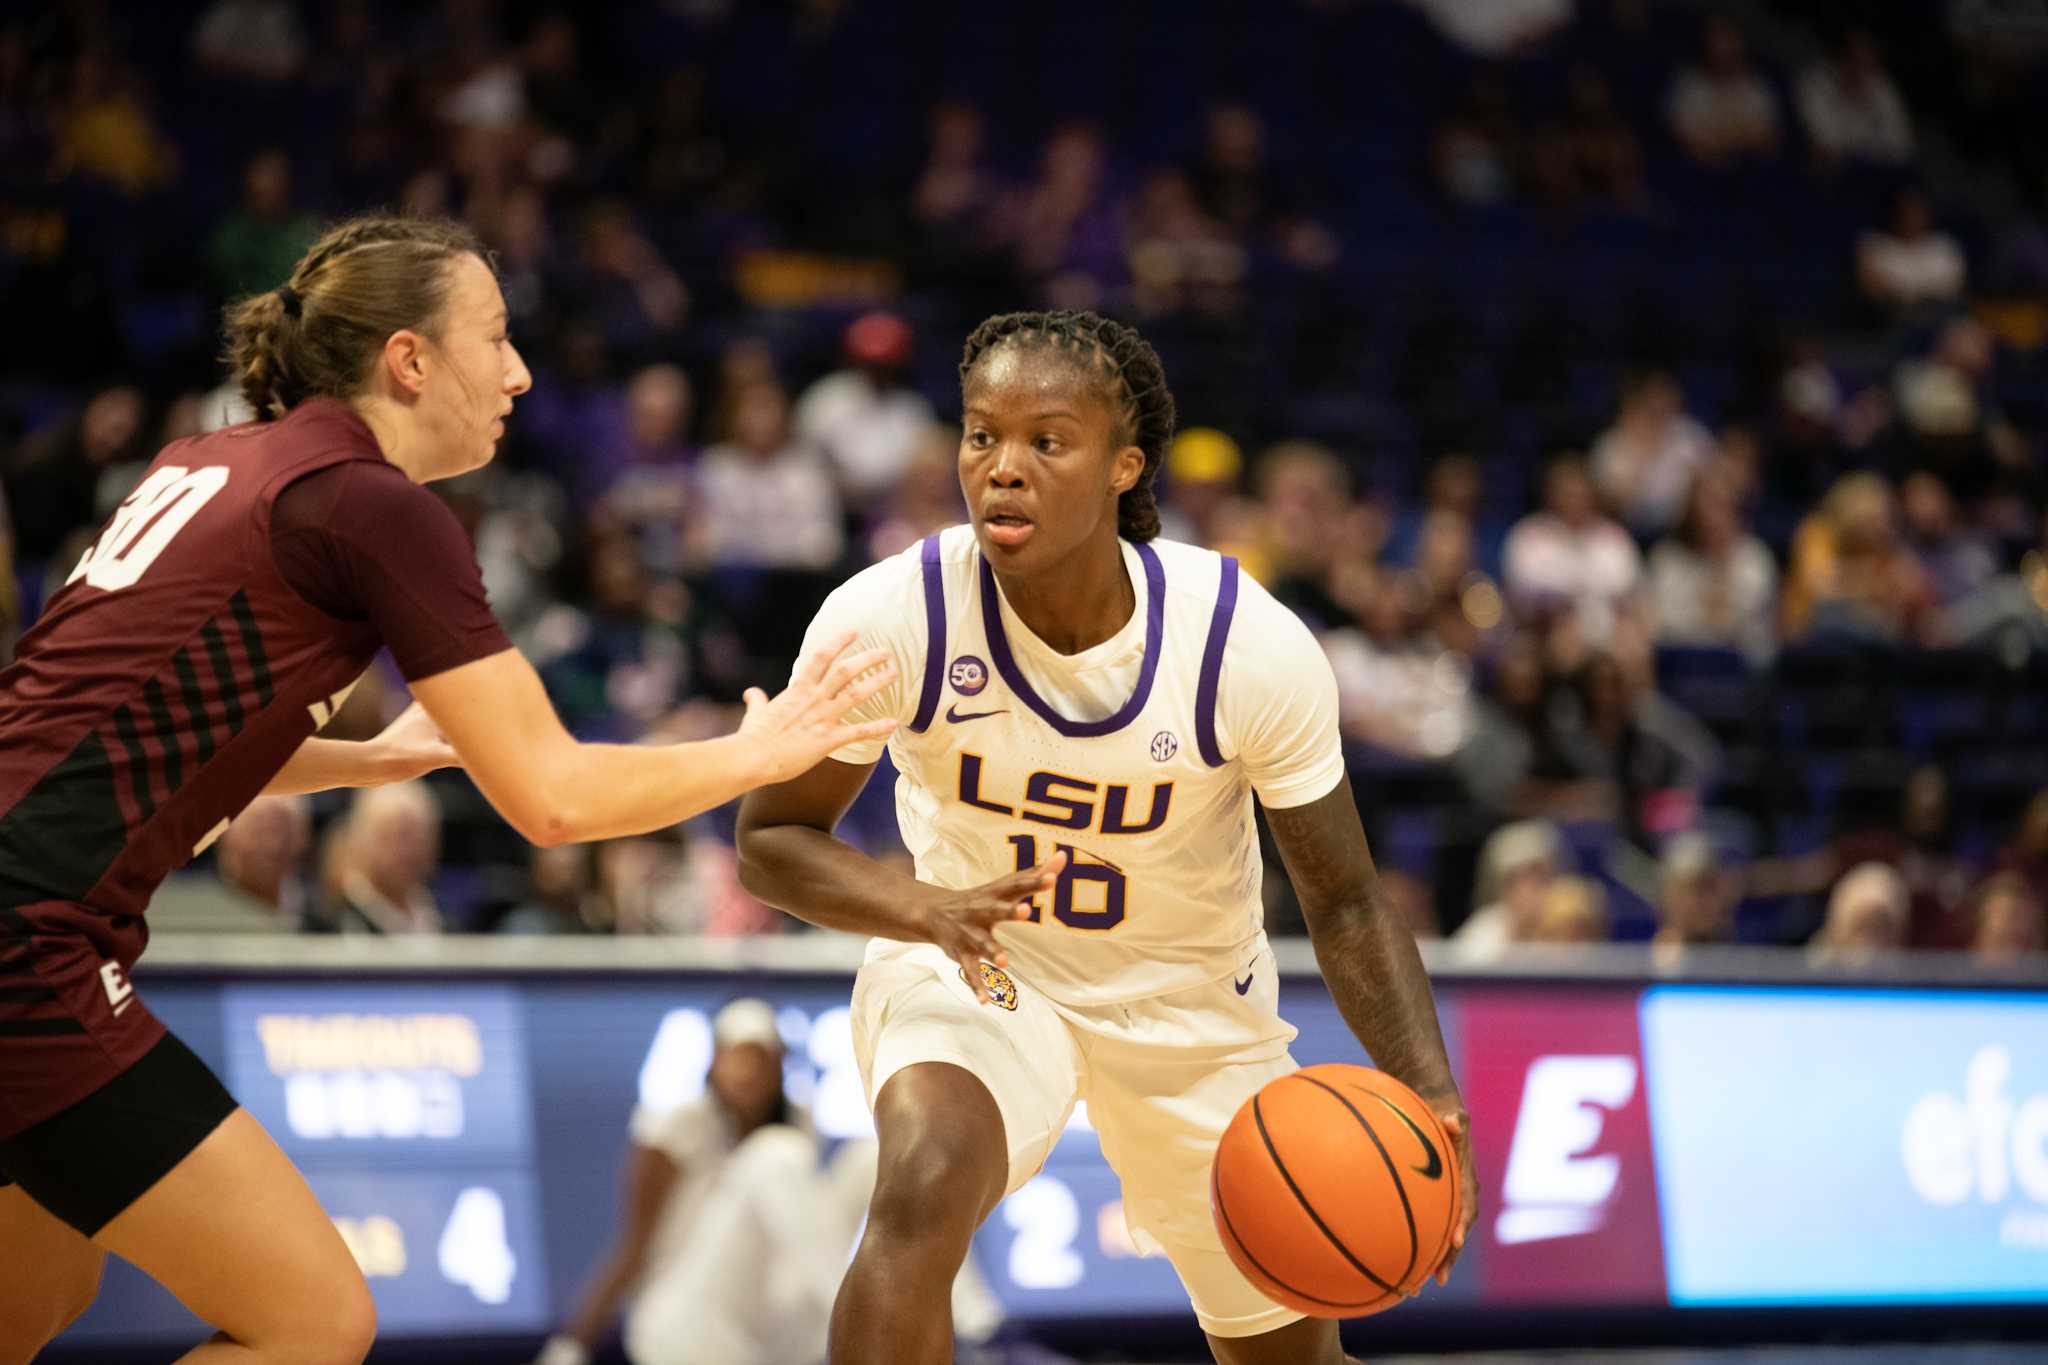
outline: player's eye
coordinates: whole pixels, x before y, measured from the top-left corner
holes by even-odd
[[[1050,454],[1054,453],[1061,447],[1061,441],[1057,436],[1045,435],[1038,438],[1035,444],[1041,453]]]
[[[986,448],[992,439],[987,431],[980,429],[969,430],[967,437],[968,444],[972,447],[978,449]]]

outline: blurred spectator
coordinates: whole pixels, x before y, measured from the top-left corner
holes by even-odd
[[[1892,424],[1875,451],[1897,479],[1917,470],[1933,474],[1971,515],[2012,530],[2026,526],[2025,503],[2039,504],[2042,487],[2039,465],[2031,448],[1991,404],[1995,343],[1991,330],[1973,318],[1958,317],[1943,326],[1929,355],[1904,360],[1895,371],[1893,388],[1902,422]]]
[[[966,513],[958,471],[959,430],[951,424],[934,423],[924,430],[903,475],[872,520],[866,544],[869,560],[878,561],[903,550],[930,534],[960,523]]]
[[[1857,242],[1857,279],[1866,298],[1888,315],[1909,320],[1956,301],[1963,292],[1966,275],[1965,255],[1955,238],[1934,228],[1932,205],[1924,193],[1908,189],[1896,199],[1889,229],[1866,232]]]
[[[1839,479],[1818,510],[1801,525],[1795,537],[1781,607],[1782,630],[1787,640],[1813,638],[1895,645],[1928,640],[1938,627],[1933,597],[1924,568],[1898,538],[1894,500],[1890,487],[1879,475],[1858,472]]]
[[[310,910],[303,927],[317,933],[396,935],[441,932],[444,923],[430,887],[440,860],[441,804],[425,784],[417,780],[359,789],[333,837],[337,841],[326,869],[326,895]]]
[[[1440,646],[1468,659],[1478,655],[1485,640],[1505,621],[1503,597],[1496,583],[1477,567],[1474,530],[1468,516],[1454,505],[1437,502],[1425,513],[1418,528],[1413,575],[1422,627]]]
[[[1990,967],[2009,967],[2032,961],[2038,963],[2048,948],[2048,908],[2026,879],[2015,874],[2002,874],[1989,879],[1977,892],[1975,929],[1971,947],[1976,961]]]
[[[607,447],[591,444],[592,480],[611,475],[597,511],[604,528],[624,531],[635,540],[644,566],[656,575],[676,576],[685,568],[684,532],[692,482],[692,450],[687,439],[693,396],[687,375],[677,366],[657,363],[636,373],[625,390],[622,440]]]
[[[193,57],[203,69],[215,74],[268,83],[288,82],[300,69],[307,54],[307,39],[294,7],[285,0],[214,0],[201,17],[193,38]]]
[[[1527,813],[1533,781],[1568,781],[1577,771],[1565,754],[1559,733],[1560,691],[1546,675],[1541,642],[1532,632],[1523,632],[1508,638],[1493,668],[1490,694],[1473,699],[1466,741],[1453,758],[1455,770],[1471,800],[1491,813]]]
[[[864,509],[884,498],[901,478],[935,417],[930,404],[910,384],[908,374],[915,339],[908,323],[892,313],[877,311],[860,316],[846,328],[842,340],[845,368],[823,376],[804,391],[794,410],[796,436],[829,457],[848,502]]]
[[[1335,625],[1348,615],[1329,592],[1329,578],[1344,542],[1344,521],[1352,505],[1350,472],[1331,450],[1312,441],[1284,441],[1263,452],[1254,468],[1254,483],[1265,523],[1261,550],[1247,565],[1283,603],[1308,620],[1312,627]]]
[[[1485,4],[1465,0],[1410,0],[1449,40],[1472,53],[1486,57],[1500,57],[1538,47],[1550,34],[1570,23],[1574,15],[1574,0],[1485,0]]]
[[[1522,134],[1517,124],[1508,86],[1496,71],[1480,70],[1466,86],[1455,109],[1438,126],[1432,142],[1431,168],[1439,191],[1454,202],[1470,206],[1494,205],[1507,199],[1515,192],[1517,153]]]
[[[1561,818],[1615,819],[1621,834],[1641,847],[1654,846],[1662,837],[1690,825],[1698,817],[1699,799],[1720,766],[1720,747],[1698,721],[1657,692],[1650,653],[1639,629],[1616,631],[1612,649],[1593,652],[1580,674],[1576,697],[1558,726],[1558,745],[1569,767],[1568,780],[1558,785],[1531,784],[1535,808]]]
[[[1610,638],[1617,618],[1640,593],[1642,564],[1634,542],[1623,528],[1599,513],[1585,460],[1575,454],[1554,459],[1544,479],[1543,509],[1517,523],[1508,538],[1503,558],[1508,596],[1520,609],[1542,615],[1562,609],[1572,613],[1586,642],[1597,645]]]
[[[1200,207],[1187,175],[1177,170],[1163,170],[1152,175],[1126,208],[1126,268],[1131,281],[1131,307],[1142,317],[1171,315],[1189,311],[1212,317],[1233,317],[1242,311],[1247,260],[1244,248]]]
[[[807,1113],[789,1102],[783,1087],[783,1046],[770,1005],[745,997],[724,1005],[711,1026],[713,1050],[701,1095],[665,1112],[640,1103],[631,1115],[624,1209],[613,1242],[566,1326],[545,1345],[535,1365],[588,1365],[623,1303],[628,1304],[623,1343],[631,1365],[685,1365],[714,1360],[724,1365],[774,1365],[822,1358],[831,1304],[860,1219],[860,1207],[838,1199],[819,1171],[819,1151]]]
[[[594,904],[593,848],[588,843],[534,847],[530,850],[527,897],[500,917],[492,928],[500,934],[553,935],[584,933],[610,925],[597,922]]]
[[[1582,877],[1568,876],[1555,879],[1545,891],[1540,911],[1527,942],[1558,945],[1571,945],[1607,942],[1610,932],[1606,891],[1598,882]]]
[[[1530,941],[1543,914],[1549,889],[1558,876],[1562,855],[1562,841],[1558,829],[1548,821],[1532,820],[1504,826],[1487,839],[1480,858],[1475,910],[1452,936],[1451,943],[1458,957],[1478,961],[1497,959],[1514,943]]]
[[[1868,30],[1851,30],[1832,57],[1809,66],[1798,81],[1798,107],[1817,158],[1825,162],[1858,161],[1895,166],[1910,159],[1915,150],[1911,122],[1902,96],[1886,71],[1877,45]]]
[[[1617,420],[1596,441],[1592,449],[1593,475],[1603,497],[1637,535],[1661,535],[1675,523],[1699,469],[1713,456],[1716,442],[1704,426],[1684,412],[1684,393],[1670,373],[1653,371],[1635,375],[1623,385]]]
[[[1180,429],[1168,450],[1160,481],[1162,528],[1167,538],[1218,548],[1241,557],[1255,549],[1258,509],[1238,492],[1244,461],[1239,444],[1226,433],[1211,427],[1191,426]]]
[[[734,408],[731,440],[708,451],[698,465],[698,507],[692,523],[692,556],[698,561],[715,567],[741,566],[825,569],[838,561],[843,549],[842,511],[830,468],[815,450],[790,438],[787,399],[779,385],[758,381],[740,391]]]
[[[21,443],[7,472],[7,489],[22,561],[34,564],[49,560],[64,540],[82,527],[96,527],[130,491],[129,487],[102,488],[109,470],[148,458],[144,451],[146,407],[141,390],[123,383],[100,390],[73,417],[50,426]]]
[[[1844,471],[1852,454],[1837,425],[1844,415],[1843,391],[1818,344],[1807,340],[1797,346],[1789,364],[1779,373],[1773,395],[1777,410],[1766,441],[1767,453],[1760,471],[1764,499],[1774,509],[1803,510],[1811,506]]]
[[[1656,543],[1648,559],[1659,641],[1692,646],[1722,646],[1740,650],[1756,663],[1767,661],[1775,649],[1775,609],[1778,581],[1776,565],[1767,547],[1746,529],[1730,478],[1712,465],[1698,475],[1676,533]]]
[[[1751,66],[1740,30],[1727,18],[1712,15],[1703,23],[1701,64],[1683,69],[1674,82],[1667,101],[1667,113],[1677,140],[1694,159],[1711,167],[1722,167],[1750,156],[1774,156],[1778,145],[1778,101],[1770,86]]]
[[[2024,810],[2012,840],[1998,853],[1995,870],[2014,873],[2026,879],[2038,898],[2048,902],[2048,788],[2035,795]]]
[[[1857,967],[1905,947],[1908,927],[1908,895],[1904,882],[1895,870],[1881,863],[1864,863],[1853,868],[1838,881],[1829,897],[1826,920],[1809,947],[1809,959],[1818,965]]]
[[[132,199],[169,184],[180,169],[177,150],[158,128],[136,79],[102,48],[86,48],[71,65],[68,105],[59,118],[58,169],[108,183]]]
[[[533,334],[546,337],[557,322],[555,315],[557,289],[562,270],[548,216],[547,202],[540,188],[521,184],[508,191],[498,202],[490,221],[477,225],[495,252],[500,287],[507,306],[510,327],[525,345]]]
[[[986,128],[981,111],[965,101],[949,100],[934,106],[930,114],[927,158],[914,183],[911,196],[911,212],[928,233],[959,248],[972,248],[976,218],[996,196],[997,184],[986,159]]]
[[[998,202],[993,220],[997,240],[1005,244],[1022,279],[1037,285],[1053,307],[1094,307],[1121,269],[1120,235],[1106,188],[1106,149],[1096,128],[1072,122],[1054,132],[1043,148],[1037,180],[1004,195]]]
[[[535,627],[531,644],[534,663],[565,726],[586,741],[628,741],[678,703],[689,675],[689,659],[677,629],[682,623],[685,591],[679,584],[653,585],[633,540],[621,533],[598,537],[589,549],[587,610],[565,603],[552,607]]]
[[[2048,514],[2042,516],[2036,545],[2022,554],[2014,572],[1997,576],[1950,610],[1942,628],[1945,636],[1960,645],[1973,646],[1995,645],[2008,650],[2017,647],[2048,656]]]
[[[634,220],[631,210],[622,202],[606,200],[585,211],[582,222],[577,273],[579,303],[599,325],[608,344],[628,351],[643,352],[684,323],[689,301],[688,289]]]
[[[1939,607],[1952,606],[1982,585],[1997,571],[1997,556],[1988,540],[1963,523],[1954,498],[1944,483],[1924,470],[1908,476],[1900,490],[1906,544],[1926,570],[1927,582]]]
[[[1206,116],[1204,150],[1190,177],[1202,209],[1244,245],[1275,250],[1293,266],[1311,271],[1326,268],[1338,257],[1338,243],[1327,227],[1310,214],[1299,193],[1307,177],[1298,169],[1282,177],[1269,164],[1266,123],[1256,110],[1242,102],[1212,105]]]
[[[1388,752],[1412,758],[1441,759],[1449,757],[1465,740],[1468,685],[1465,672],[1418,632],[1423,603],[1420,577],[1366,564],[1345,570],[1340,591],[1356,614],[1356,624],[1327,631],[1322,639],[1338,683],[1341,722],[1346,735]]]
[[[304,863],[312,842],[308,801],[298,796],[259,797],[238,814],[214,846],[216,877],[174,876],[151,901],[148,920],[153,933],[208,932],[292,932],[300,929],[308,900]]]
[[[285,282],[318,233],[318,224],[309,216],[295,210],[292,203],[292,163],[284,152],[271,148],[253,157],[245,167],[241,203],[215,233],[207,249],[215,286],[221,297],[232,299],[272,289]]]
[[[1610,83],[1593,67],[1582,64],[1572,69],[1568,82],[1566,115],[1560,131],[1580,194],[1596,202],[1618,207],[1638,206],[1646,196],[1641,140],[1614,104]]]
[[[1735,873],[1722,865],[1711,837],[1695,831],[1676,835],[1667,843],[1661,860],[1657,909],[1658,927],[1652,941],[1652,951],[1668,961],[1690,946],[1727,943],[1733,939],[1734,915],[1740,891]]]

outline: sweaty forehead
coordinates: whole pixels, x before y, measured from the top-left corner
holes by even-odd
[[[1029,404],[1041,409],[1049,405],[1103,401],[1101,378],[1094,368],[1095,355],[1092,351],[1064,348],[1051,344],[1001,345],[981,356],[972,369],[963,394],[971,406],[995,409]]]

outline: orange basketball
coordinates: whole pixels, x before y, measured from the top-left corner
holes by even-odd
[[[1315,1317],[1347,1319],[1393,1308],[1428,1279],[1447,1248],[1457,1215],[1459,1179],[1454,1146],[1429,1106],[1399,1080],[1362,1066],[1330,1064],[1309,1067],[1271,1082],[1239,1110],[1219,1142],[1212,1168],[1212,1212],[1224,1246],[1239,1269],[1275,1302]]]

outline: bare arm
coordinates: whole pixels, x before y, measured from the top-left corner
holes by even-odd
[[[794,779],[750,792],[741,805],[737,832],[741,884],[757,898],[821,927],[904,941],[937,943],[959,962],[971,987],[986,1001],[986,990],[973,964],[981,959],[1004,966],[1006,957],[992,935],[995,924],[1028,917],[1027,898],[1052,886],[1064,857],[967,891],[936,887],[888,868],[832,835],[832,831],[873,770],[826,759]]]
[[[414,703],[372,740],[356,742],[309,738],[262,791],[263,796],[297,795],[339,788],[365,787],[407,780],[437,769],[455,765],[461,761],[419,703]]]
[[[1461,1179],[1461,1218],[1451,1249],[1436,1274],[1444,1282],[1476,1214],[1477,1189],[1469,1140],[1469,1117],[1456,1087],[1421,958],[1407,925],[1384,902],[1347,777],[1327,795],[1303,806],[1267,811],[1271,828],[1303,910],[1320,969],[1339,1010],[1376,1065],[1426,1099],[1457,1141]]]
[[[851,633],[832,640],[801,662],[790,688],[771,701],[757,688],[747,692],[747,716],[735,734],[703,742],[652,746],[582,744],[562,727],[532,666],[516,651],[509,649],[412,684],[414,693],[440,726],[488,801],[525,837],[542,846],[619,837],[666,827],[734,799],[752,787],[801,774],[834,748],[892,731],[890,719],[847,726],[839,718],[893,677],[894,663],[880,650],[842,656]]]
[[[560,1333],[589,1353],[594,1352],[605,1336],[621,1304],[643,1275],[660,1215],[682,1172],[676,1162],[658,1149],[634,1143],[627,1174],[623,1219],[616,1241],[587,1286],[581,1304]]]

